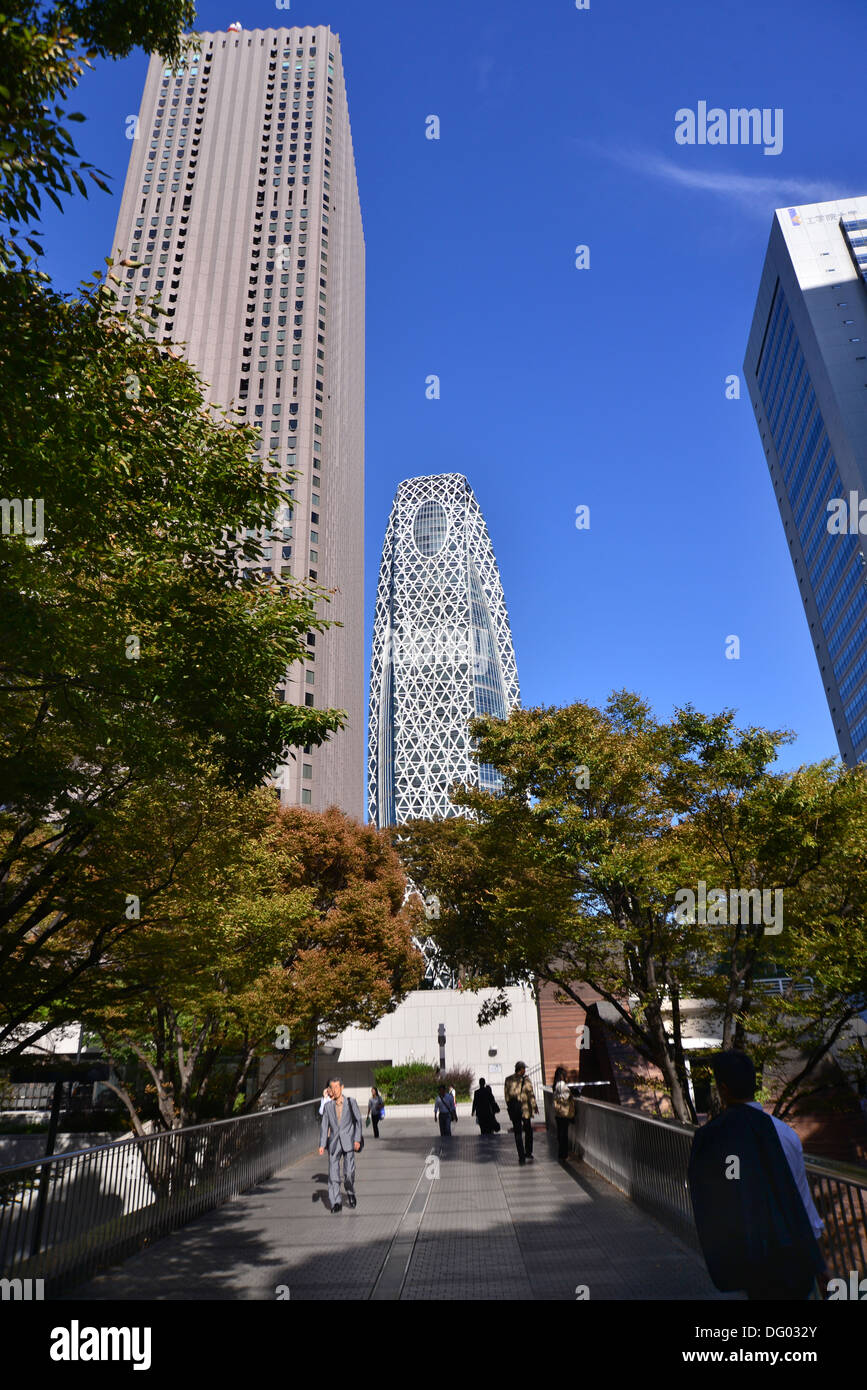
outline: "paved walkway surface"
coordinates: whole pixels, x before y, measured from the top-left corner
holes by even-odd
[[[328,1209],[326,1162],[314,1154],[67,1294],[67,1299],[290,1300],[575,1300],[577,1287],[586,1284],[590,1300],[661,1300],[718,1299],[701,1258],[582,1163],[561,1169],[546,1133],[536,1132],[535,1163],[519,1167],[512,1132],[483,1138],[463,1120],[450,1140],[441,1138],[433,1122],[386,1120],[376,1141],[367,1129],[365,1149],[358,1159],[357,1208],[332,1215]]]

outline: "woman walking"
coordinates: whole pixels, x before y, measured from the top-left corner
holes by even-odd
[[[479,1086],[474,1095],[472,1109],[472,1113],[478,1123],[481,1135],[489,1135],[499,1131],[499,1125],[495,1117],[499,1110],[491,1089],[486,1083],[484,1078],[480,1078]]]
[[[379,1138],[379,1124],[384,1115],[385,1107],[382,1097],[377,1088],[375,1086],[371,1088],[371,1095],[368,1104],[368,1115],[373,1127],[373,1133],[375,1138]]]
[[[575,1100],[571,1090],[566,1081],[566,1070],[561,1066],[556,1069],[553,1084],[553,1096],[558,1142],[558,1160],[562,1165],[567,1162],[569,1150],[569,1127],[576,1114]]]
[[[451,1137],[451,1127],[453,1123],[457,1123],[458,1118],[455,1103],[445,1085],[441,1084],[438,1088],[438,1093],[434,1103],[434,1120],[439,1122],[440,1132],[443,1137]]]

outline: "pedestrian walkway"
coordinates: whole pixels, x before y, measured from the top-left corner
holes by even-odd
[[[481,1139],[475,1126],[462,1119],[451,1139],[440,1138],[434,1122],[386,1120],[376,1141],[367,1129],[365,1149],[358,1159],[357,1208],[331,1215],[327,1203],[327,1162],[314,1154],[67,1294],[67,1299],[268,1300],[280,1297],[295,1300],[574,1300],[578,1297],[624,1300],[719,1299],[700,1257],[581,1163],[562,1170],[545,1132],[536,1133],[536,1162],[519,1167],[511,1131]]]

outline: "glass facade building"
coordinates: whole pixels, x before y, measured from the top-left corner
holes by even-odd
[[[414,817],[443,818],[458,814],[448,795],[454,781],[496,790],[498,774],[471,758],[470,719],[483,714],[505,719],[519,701],[518,677],[509,621],[497,564],[485,522],[471,487],[461,474],[446,474],[403,481],[398,488],[386,532],[378,584],[371,665],[368,770],[369,812],[377,826],[396,825]]]
[[[776,210],[744,366],[745,374],[842,758],[850,765],[867,757],[867,515],[861,515],[860,501],[867,498],[867,197]]]

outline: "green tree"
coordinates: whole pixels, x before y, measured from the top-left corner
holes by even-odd
[[[728,897],[714,926],[713,974],[700,992],[719,1003],[722,1046],[749,1050],[766,1071],[766,1086],[775,1096],[775,1113],[787,1113],[795,1101],[804,1099],[828,1053],[845,1063],[838,1044],[867,1002],[867,768],[849,770],[832,760],[777,774],[767,767],[769,745],[763,730],[736,737],[731,713],[709,719],[689,709],[680,715],[681,738],[668,777],[673,804],[688,817],[697,843],[707,888],[715,887]],[[772,907],[772,921],[745,919],[746,894]],[[795,1055],[800,1060],[784,1086],[773,1081],[774,1074]],[[849,1048],[854,1082],[863,1068],[863,1053]],[[768,989],[762,975],[789,980],[782,994]]]
[[[466,970],[475,984],[500,985],[534,977],[554,982],[565,995],[582,1002],[579,982],[584,982],[616,1008],[623,1033],[640,1054],[659,1068],[679,1119],[692,1118],[680,1011],[684,997],[701,997],[720,1009],[725,1045],[759,1043],[772,1001],[752,987],[769,943],[763,922],[704,922],[678,911],[684,888],[784,891],[787,925],[778,949],[795,957],[792,935],[827,930],[829,906],[836,901],[855,937],[863,942],[863,811],[863,781],[831,766],[786,777],[768,771],[784,733],[736,728],[732,712],[708,718],[688,707],[663,724],[637,696],[619,691],[601,711],[581,704],[562,709],[514,711],[508,721],[475,720],[475,756],[503,775],[502,795],[462,788],[452,798],[472,814],[467,820],[403,825],[395,836],[410,878],[441,899],[437,940],[452,965]],[[860,947],[852,946],[849,969],[837,974],[827,1005],[838,1024],[858,1007]],[[850,871],[845,907],[821,887],[846,862]],[[769,1060],[794,1039],[779,1032],[760,1049],[760,1060]],[[853,851],[861,836],[861,868]]]
[[[0,270],[32,263],[32,253],[41,254],[41,242],[36,228],[44,193],[60,208],[60,196],[78,191],[87,197],[88,179],[107,192],[103,174],[78,157],[72,138],[62,122],[85,120],[80,112],[66,112],[62,104],[95,57],[124,57],[136,46],[163,54],[170,62],[177,62],[184,48],[182,31],[192,24],[196,10],[191,0],[96,0],[90,4],[62,3],[48,6],[17,1],[0,16],[0,227]],[[19,223],[29,230],[21,243]]]
[[[255,1089],[248,1084],[254,1063],[288,1038],[296,1056],[305,1057],[317,1029],[333,1034],[352,1024],[373,1027],[422,977],[423,963],[411,940],[421,909],[404,903],[405,879],[388,839],[372,827],[362,827],[335,808],[320,814],[298,808],[280,809],[262,792],[238,799],[222,792],[214,801],[203,831],[184,861],[178,881],[155,898],[140,930],[117,939],[105,958],[105,969],[89,983],[81,1015],[118,1066],[134,1055],[148,1074],[162,1128],[179,1128],[213,1111],[215,1099],[226,1114],[253,1109],[271,1074],[266,1069]],[[162,818],[159,806],[142,807],[144,838],[155,843]],[[141,1123],[133,1094],[117,1087],[139,1132]]]
[[[449,959],[477,974],[479,983],[499,985],[535,977],[554,982],[563,993],[582,1002],[579,982],[584,982],[612,1004],[632,1045],[661,1070],[677,1116],[691,1116],[678,1009],[681,983],[703,931],[673,922],[676,889],[694,879],[693,842],[660,789],[671,748],[670,733],[653,719],[646,704],[623,692],[611,699],[603,712],[581,704],[562,710],[514,710],[508,721],[474,720],[475,757],[500,771],[505,781],[500,796],[465,788],[452,797],[475,816],[462,830],[449,829],[453,845],[475,841],[475,872],[489,865],[488,892],[480,900],[476,883],[467,895],[460,858],[451,857],[442,879],[421,851],[438,839],[436,828],[400,827],[401,851],[410,877],[441,898],[437,938]],[[670,997],[674,1003],[674,1037],[670,1038],[664,1012]],[[463,912],[469,895],[474,898],[467,924]]]
[[[113,317],[113,291],[97,277],[70,303],[22,273],[0,276],[0,388],[4,401],[3,490],[7,499],[34,499],[44,513],[39,534],[7,534],[0,541],[0,1043],[7,1045],[45,996],[48,977],[64,993],[52,940],[74,922],[91,936],[66,963],[70,981],[96,966],[111,931],[105,917],[113,900],[116,928],[124,924],[122,883],[98,870],[100,840],[113,844],[125,798],[169,779],[179,798],[206,773],[231,787],[250,789],[269,777],[295,746],[319,743],[343,725],[344,713],[296,706],[283,699],[287,668],[307,654],[307,632],[330,626],[319,610],[328,596],[313,585],[277,580],[249,568],[286,500],[286,478],[261,473],[255,430],[206,404],[196,370],[148,337],[147,319]],[[52,955],[52,970],[44,975],[45,951]]]
[[[867,1055],[854,1040],[852,1024],[867,1008],[867,768],[861,765],[849,770],[829,761],[766,779],[744,806],[747,833],[755,847],[755,858],[764,860],[782,887],[784,930],[778,937],[764,938],[763,958],[754,963],[741,944],[732,940],[728,962],[724,1023],[733,1044],[747,1048],[765,1064],[765,1083],[774,1098],[774,1113],[783,1117],[824,1087],[824,1064],[831,1055],[854,1087],[867,1078]],[[770,955],[788,979],[781,994],[764,990],[754,983]],[[742,838],[731,829],[726,838],[736,857]],[[743,975],[732,1001],[732,986]]]
[[[0,574],[0,1047],[19,1052],[60,1021],[80,1016],[90,979],[100,977],[108,951],[144,923],[149,904],[179,880],[183,858],[194,846],[221,788],[236,793],[258,785],[299,745],[317,744],[343,726],[343,712],[299,708],[284,699],[286,671],[307,652],[307,632],[327,629],[321,589],[257,577],[249,567],[284,509],[291,475],[262,477],[256,431],[204,402],[202,383],[171,347],[153,342],[154,317],[140,310],[120,313],[111,281],[96,275],[75,299],[55,294],[35,267],[42,196],[56,202],[103,180],[78,155],[63,122],[83,119],[65,108],[66,98],[95,59],[125,56],[138,44],[176,64],[196,48],[191,0],[62,0],[56,4],[17,3],[0,18],[0,384],[4,401],[0,491],[4,492]],[[144,839],[142,808],[151,799],[163,808],[158,840]]]

